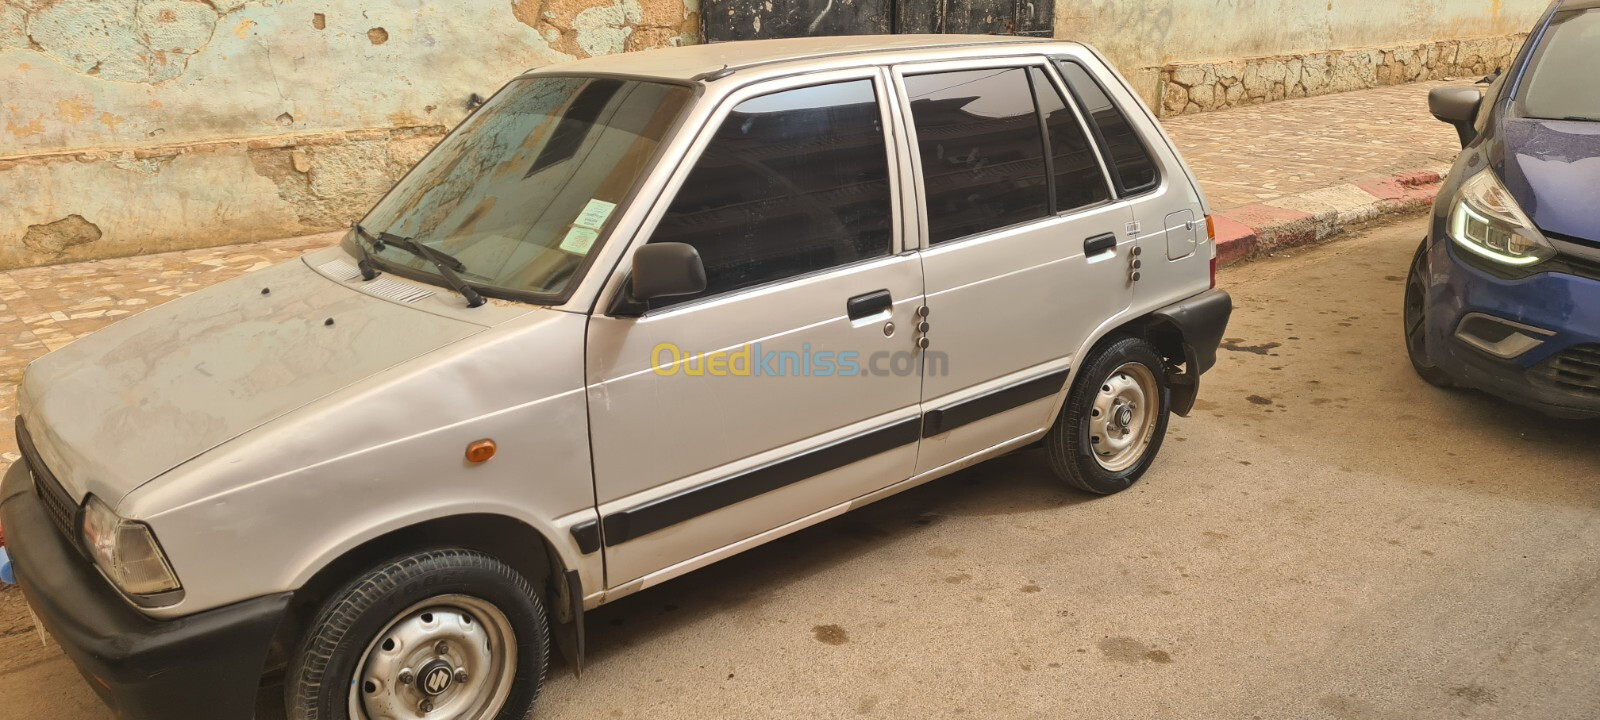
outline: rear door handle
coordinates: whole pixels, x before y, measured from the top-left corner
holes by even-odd
[[[1117,239],[1115,233],[1107,233],[1086,239],[1084,243],[1085,256],[1093,256],[1105,251],[1114,250],[1117,243]]]
[[[857,320],[890,310],[892,306],[891,292],[885,289],[867,293],[850,298],[847,302],[847,314],[850,320]]]

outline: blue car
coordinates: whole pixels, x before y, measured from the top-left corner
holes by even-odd
[[[1433,385],[1470,387],[1561,417],[1600,417],[1600,71],[1600,0],[1557,0],[1544,14],[1515,59],[1486,88],[1467,86],[1435,88],[1429,99],[1432,115],[1457,127],[1464,148],[1435,200],[1429,233],[1414,258],[1406,287],[1404,317],[1407,350],[1416,372]]]

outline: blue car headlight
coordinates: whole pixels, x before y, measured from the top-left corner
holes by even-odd
[[[1457,245],[1477,255],[1499,263],[1514,266],[1531,266],[1554,257],[1558,253],[1520,208],[1512,196],[1490,170],[1484,170],[1464,183],[1453,201],[1449,217],[1448,233]]]

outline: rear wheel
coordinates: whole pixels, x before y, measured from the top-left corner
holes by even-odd
[[[1138,480],[1152,464],[1162,442],[1168,422],[1170,399],[1165,363],[1158,351],[1142,338],[1121,337],[1096,350],[1074,380],[1066,404],[1045,440],[1045,449],[1053,471],[1064,483],[1089,493],[1109,494],[1124,490]]]
[[[549,645],[548,620],[535,590],[519,573],[494,558],[467,550],[443,549],[408,555],[367,572],[328,601],[314,620],[285,677],[286,704],[292,720],[424,720],[521,720],[529,715],[542,685]]]
[[[1447,375],[1434,365],[1428,354],[1426,342],[1427,324],[1427,242],[1425,239],[1414,256],[1406,282],[1403,318],[1407,353],[1411,364],[1417,374],[1428,383],[1440,387],[1448,387],[1453,384]]]

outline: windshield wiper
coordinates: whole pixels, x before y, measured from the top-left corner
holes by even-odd
[[[487,301],[473,287],[458,275],[456,271],[465,271],[466,267],[461,261],[448,253],[405,237],[386,232],[380,232],[374,246],[379,252],[386,246],[395,246],[433,263],[449,287],[465,297],[469,308],[483,306]]]
[[[385,245],[393,245],[424,259],[444,263],[457,272],[464,272],[466,268],[465,264],[453,255],[433,247],[419,243],[410,238],[384,231],[379,233],[378,240],[375,246],[380,252]]]
[[[373,238],[357,221],[352,223],[352,229],[355,234],[355,242],[359,255],[357,266],[364,281],[370,281],[376,278],[379,274],[367,248],[362,242],[363,237],[375,247],[379,247],[380,242]]]

